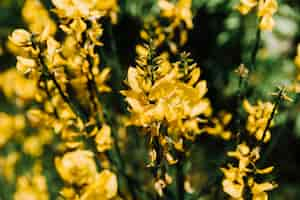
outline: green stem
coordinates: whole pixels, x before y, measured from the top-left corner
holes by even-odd
[[[279,131],[275,136],[275,137],[268,146],[267,149],[264,154],[263,154],[259,164],[262,165],[265,163],[268,157],[271,153],[272,151],[279,141],[279,139],[283,131]]]
[[[243,94],[242,94],[244,79],[240,74],[239,81],[239,85],[238,85],[239,87],[237,95],[237,106],[238,104],[237,108],[239,108],[242,104]],[[241,125],[242,127],[240,117],[236,117],[236,118],[235,122],[237,127],[238,127],[237,139],[237,143],[239,143],[241,139],[240,136],[241,138],[241,132],[242,130]],[[239,109],[237,109],[236,112],[237,116],[239,116]]]
[[[184,200],[184,192],[185,194],[184,187],[184,174],[183,169],[184,163],[183,156],[179,156],[179,160],[176,166],[176,177],[177,185],[176,183],[177,189],[177,199],[180,200]]]
[[[268,130],[270,127],[272,121],[275,115],[277,109],[280,103],[281,97],[282,99],[283,90],[282,88],[279,92],[279,93],[274,106],[272,110],[271,114],[268,120],[265,128],[263,132],[262,139],[260,141],[259,146],[262,145],[263,142],[266,136],[266,134]]]
[[[212,177],[211,177],[209,182],[207,183],[205,187],[203,187],[201,191],[196,195],[195,200],[197,200],[205,195],[209,194],[211,191],[212,187],[220,182],[221,178],[221,176],[216,175]]]
[[[257,27],[256,36],[256,38],[253,50],[252,49],[251,57],[250,70],[251,72],[255,70],[256,60],[259,47],[261,38],[261,32],[259,28],[260,27]]]
[[[118,144],[118,137],[116,133],[114,132],[116,131],[112,131],[113,138],[115,139],[115,146],[114,144],[116,154],[119,162],[120,164],[120,171],[126,171],[126,166],[124,160],[122,158],[121,152],[120,148]],[[133,185],[131,184],[132,182],[129,178],[128,176],[124,176],[125,178],[125,180],[127,184],[127,186],[132,196],[133,200],[139,199],[137,197],[137,195],[133,187],[132,187]],[[123,173],[126,174],[126,172]],[[137,187],[136,185],[135,187]]]
[[[85,123],[88,121],[88,117],[86,113],[82,110],[74,103],[72,102],[70,98],[66,95],[65,94],[55,77],[49,70],[43,59],[42,55],[40,53],[38,56],[39,63],[41,64],[42,68],[42,72],[45,77],[50,80],[52,80],[60,95],[64,101],[64,102],[68,104],[72,111]]]
[[[44,88],[47,95],[49,101],[52,103],[51,100],[52,97],[51,96],[48,85],[48,81],[47,80],[43,80],[44,85],[45,83],[45,88]],[[54,114],[55,118],[59,119],[57,118],[59,118],[58,113],[56,107],[55,107],[52,105],[54,109]]]

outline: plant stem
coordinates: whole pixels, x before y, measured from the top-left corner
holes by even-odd
[[[282,131],[279,131],[275,136],[271,143],[268,145],[267,149],[264,154],[263,154],[261,159],[260,161],[260,165],[263,165],[267,159],[269,155],[270,155],[272,151],[279,141],[279,139],[282,133]]]
[[[256,38],[255,42],[254,47],[251,53],[250,69],[251,72],[255,70],[256,60],[259,47],[261,38],[261,32],[258,26],[257,29],[256,34]]]
[[[177,186],[176,184],[177,188],[177,199],[180,200],[184,200],[184,176],[183,167],[184,163],[182,157],[184,156],[181,156],[178,158],[179,160],[176,166],[176,176]]]
[[[241,75],[239,78],[239,85],[238,85],[239,87],[237,95],[237,106],[238,104],[237,108],[239,108],[242,104],[243,94],[242,94],[244,78]],[[237,139],[237,143],[239,143],[241,139],[240,140],[241,134],[241,130],[242,130],[241,126],[241,122],[240,117],[235,118],[237,119],[235,121],[237,128],[238,126]],[[237,116],[239,115],[239,109],[237,109],[236,112]]]
[[[268,130],[270,127],[272,121],[275,115],[277,109],[280,103],[282,96],[284,90],[282,88],[279,92],[279,93],[274,106],[272,110],[271,114],[268,120],[262,136],[262,139],[260,141],[259,146],[262,144],[266,136],[266,134]]]
[[[68,104],[72,111],[85,123],[88,121],[88,117],[86,113],[82,110],[73,102],[71,100],[68,96],[64,94],[64,92],[53,74],[50,72],[47,66],[44,62],[42,57],[39,53],[39,58],[38,56],[41,66],[42,64],[43,72],[46,78],[48,78],[53,81],[53,82],[64,102]]]

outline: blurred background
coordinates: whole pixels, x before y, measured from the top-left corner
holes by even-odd
[[[254,13],[243,17],[233,9],[239,0],[193,0],[194,29],[190,31],[188,43],[182,49],[191,53],[192,57],[200,66],[203,72],[202,78],[207,79],[209,95],[216,113],[223,109],[235,114],[237,108],[237,102],[238,78],[233,71],[243,62],[246,66],[250,63],[251,50],[255,42],[256,24],[256,17]],[[297,51],[297,45],[300,41],[300,0],[279,0],[279,10],[275,16],[276,26],[273,32],[263,32],[257,59],[256,69],[249,77],[249,86],[245,92],[246,96],[252,101],[261,100],[272,100],[270,93],[275,91],[276,87],[282,85],[291,86],[296,80],[297,69],[294,62]],[[105,28],[104,39],[105,46],[101,53],[103,64],[112,67],[112,77],[109,82],[113,89],[113,93],[105,96],[105,100],[113,113],[126,113],[126,107],[122,98],[117,91],[124,87],[123,81],[126,76],[128,66],[134,64],[135,52],[135,45],[140,42],[139,33],[143,25],[143,19],[154,10],[154,0],[119,0],[120,11],[118,24]],[[271,199],[278,200],[296,200],[300,198],[300,98],[295,94],[289,94],[295,100],[290,103],[283,103],[280,107],[275,119],[275,124],[271,130],[273,138],[265,153],[265,162],[267,166],[274,165],[276,170],[272,178],[280,185],[277,189],[271,192]],[[15,190],[15,179],[29,170],[37,158],[26,154],[23,150],[21,141],[12,139],[0,148],[0,200],[10,200]],[[203,135],[198,140],[192,152],[193,164],[189,169],[200,174],[195,188],[203,188],[209,176],[220,172],[216,171],[222,162],[221,158],[228,149],[234,149],[234,144],[229,145],[220,139]],[[1,73],[15,66],[16,60],[7,43],[8,36],[14,29],[26,27],[22,19],[22,0],[0,0],[0,69]],[[51,199],[55,199],[62,184],[55,170],[53,162],[54,153],[53,148],[58,139],[54,137],[53,142],[43,146],[43,152],[39,157],[43,166],[43,173],[47,179],[48,188]],[[135,130],[128,130],[134,139],[127,144],[127,150],[124,150],[124,160],[132,158],[132,154],[136,155],[136,165],[142,165],[143,157],[146,153],[141,143],[136,140],[142,139]],[[21,111],[15,107],[15,102],[5,96],[5,92],[0,86],[0,112],[15,115]],[[18,152],[20,158],[12,172],[5,159],[13,152]],[[202,199],[221,199],[225,196],[212,196],[208,193]],[[6,130],[0,116],[0,137]],[[44,5],[51,10],[51,0],[43,0]],[[11,182],[4,178],[11,172]],[[215,185],[213,190],[220,190],[221,185]]]

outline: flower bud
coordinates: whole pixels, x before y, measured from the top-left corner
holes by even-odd
[[[29,72],[34,68],[38,65],[37,64],[35,60],[33,59],[23,57],[19,56],[17,58],[17,63],[16,67],[19,72],[20,70],[20,72],[25,74]]]
[[[9,35],[9,38],[15,45],[20,46],[26,46],[31,45],[31,37],[32,35],[27,31],[23,29],[16,29],[11,35],[10,37]]]

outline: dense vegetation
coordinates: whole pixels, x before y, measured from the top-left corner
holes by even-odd
[[[299,99],[300,83],[300,3],[296,0],[110,0],[0,0],[0,200],[46,200],[50,199],[89,200],[145,199],[210,200],[226,199],[241,200],[283,200],[300,198],[300,157],[300,104]]]

